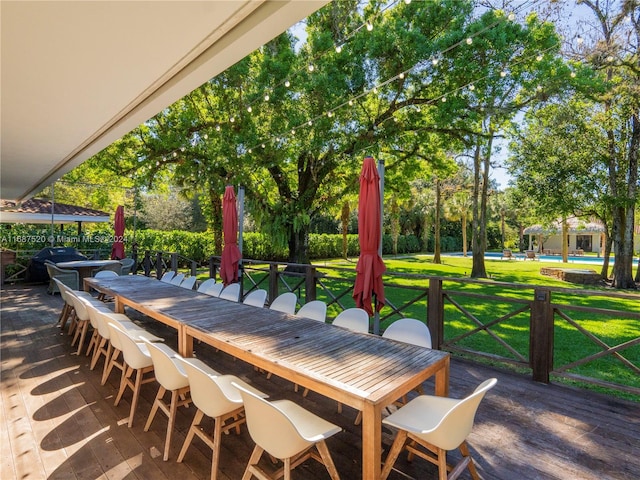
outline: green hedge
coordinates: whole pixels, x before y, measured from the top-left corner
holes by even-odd
[[[208,232],[138,230],[135,235],[139,256],[143,256],[145,251],[177,252],[183,257],[204,263],[209,257],[216,254],[212,234]],[[0,231],[2,239],[2,247],[14,250],[38,250],[50,245],[48,239],[51,233],[50,229],[24,226],[15,226],[10,229],[4,228]],[[75,230],[68,228],[63,231],[55,230],[56,245],[73,246],[81,250],[87,250],[99,248],[110,252],[112,231],[105,229],[95,230],[78,237]],[[243,236],[243,256],[247,258],[280,261],[287,260],[288,250],[277,245],[266,235],[259,233],[245,232]],[[343,254],[343,236],[339,234],[309,234],[309,259],[340,258]],[[421,243],[415,235],[399,236],[398,243],[398,254],[407,254],[421,252]],[[347,238],[347,256],[352,257],[358,256],[360,251],[357,234],[349,234]],[[392,239],[390,235],[383,235],[383,254],[392,254]],[[127,255],[131,255],[133,236],[131,232],[125,232],[125,248]]]

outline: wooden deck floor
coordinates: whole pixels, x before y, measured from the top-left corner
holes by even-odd
[[[117,407],[113,406],[119,378],[114,372],[105,386],[100,385],[101,361],[95,371],[89,370],[87,357],[73,355],[69,337],[54,326],[62,303],[59,296],[48,296],[43,286],[11,286],[1,290],[0,478],[4,480],[75,479],[209,479],[211,452],[197,439],[181,464],[174,462],[194,413],[193,407],[179,413],[169,461],[163,462],[161,453],[167,421],[159,414],[148,433],[142,430],[158,385],[152,383],[144,386],[134,426],[129,429],[126,424],[129,409],[128,396]],[[480,406],[469,443],[481,476],[486,479],[554,479],[571,480],[640,479],[640,405],[589,392],[556,385],[536,384],[526,377],[453,359],[451,373],[451,396],[462,397],[486,378],[496,376],[499,381]],[[339,415],[334,402],[311,392],[306,399],[294,392],[290,383],[277,378],[267,379],[250,366],[196,343],[196,354],[219,371],[237,374],[275,398],[290,398],[342,427],[344,431],[329,439],[328,444],[341,477],[346,480],[357,479],[361,470],[360,429],[352,424],[356,411],[347,408]],[[240,435],[230,434],[222,440],[220,479],[240,479],[253,445],[245,427]],[[389,478],[393,480],[437,478],[433,467],[420,459],[408,464],[403,454]],[[312,460],[295,469],[294,479],[308,480],[329,478],[324,469]],[[132,313],[136,321],[167,339],[168,344],[175,347],[175,333],[169,329]],[[426,384],[425,391],[432,392],[432,385]],[[391,437],[385,435],[386,449]]]

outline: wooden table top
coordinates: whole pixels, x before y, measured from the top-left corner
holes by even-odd
[[[364,333],[359,333],[318,321],[209,296],[142,276],[122,276],[105,279],[86,278],[84,284],[116,298],[116,305],[128,305],[178,330],[178,346],[184,355],[191,355],[194,337],[233,356],[363,412],[362,425],[363,479],[378,479],[380,474],[382,409],[434,375],[437,395],[448,395],[449,354]]]

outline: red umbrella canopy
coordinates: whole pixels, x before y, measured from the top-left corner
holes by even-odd
[[[221,260],[221,269],[220,273],[224,286],[238,281],[238,266],[241,256],[237,243],[238,227],[238,217],[236,203],[236,198],[233,186],[227,186],[223,198],[223,231],[224,245]]]
[[[119,260],[125,258],[125,251],[123,242],[124,238],[125,225],[124,210],[123,206],[118,206],[115,213],[114,224],[114,241],[112,247],[111,255],[111,259]]]
[[[360,254],[356,269],[356,278],[353,295],[357,307],[365,309],[369,314],[373,316],[372,297],[375,293],[376,308],[379,312],[385,302],[384,289],[382,275],[386,268],[379,254],[379,248],[381,244],[381,233],[380,178],[373,157],[365,157],[360,177],[360,186],[358,210],[358,231]]]

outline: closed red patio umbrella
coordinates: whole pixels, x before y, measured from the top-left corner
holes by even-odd
[[[111,260],[120,260],[125,258],[125,252],[123,240],[124,236],[125,226],[124,209],[121,205],[116,208],[114,223],[114,241],[112,246],[111,255]]]
[[[223,198],[223,233],[224,245],[221,258],[221,268],[220,275],[225,286],[238,281],[238,267],[241,256],[237,241],[238,233],[238,218],[236,202],[236,198],[233,186],[227,186]]]
[[[381,204],[380,177],[376,168],[375,162],[372,157],[365,157],[360,176],[360,187],[358,209],[358,231],[360,254],[356,269],[356,278],[353,295],[357,307],[364,308],[371,317],[374,313],[372,306],[372,299],[375,298],[375,309],[379,312],[385,303],[384,289],[382,276],[386,269],[379,252],[381,244]]]

